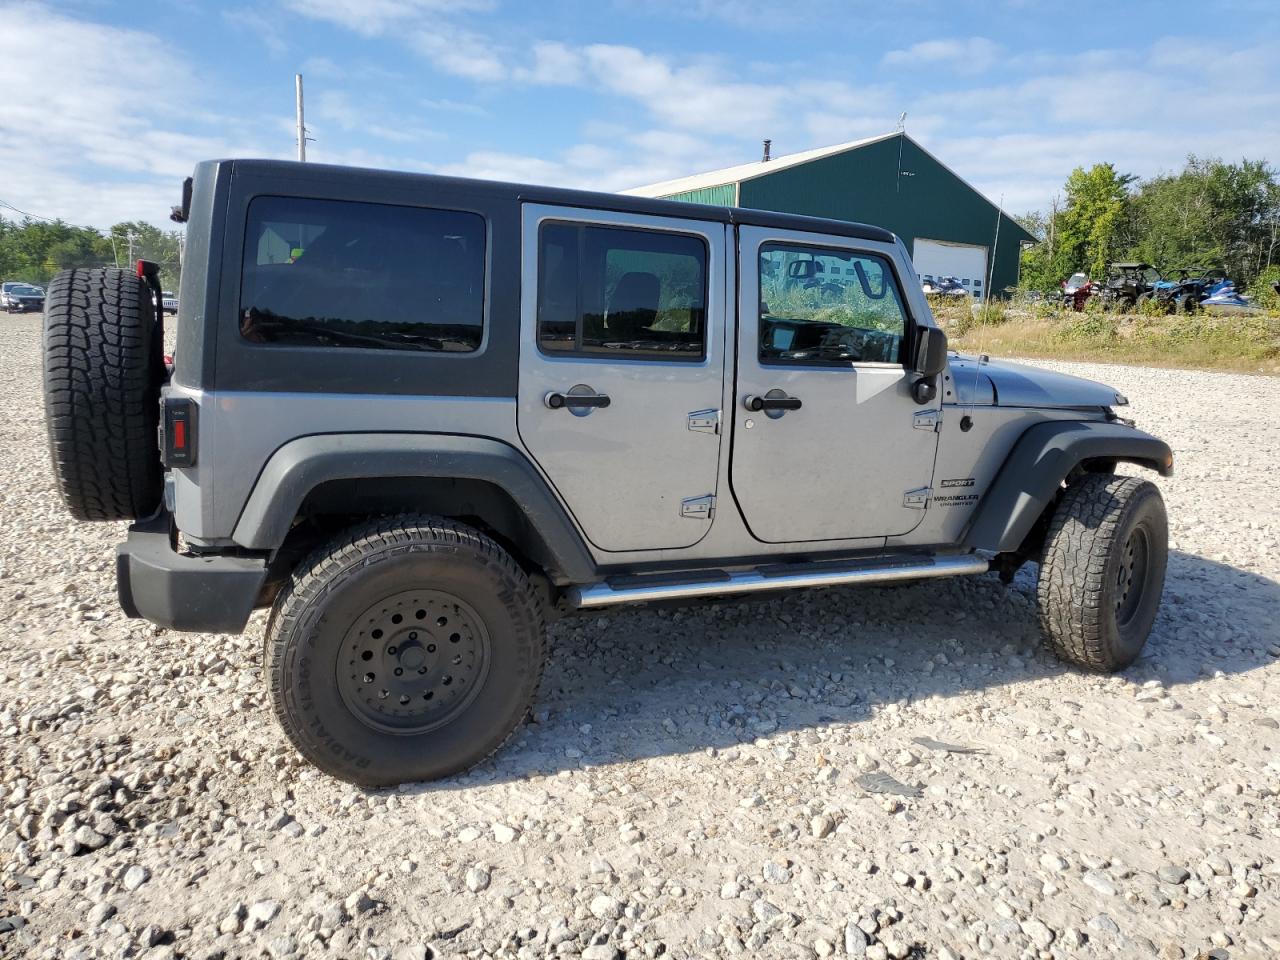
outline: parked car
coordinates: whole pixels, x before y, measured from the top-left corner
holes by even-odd
[[[45,292],[43,288],[28,283],[13,281],[7,281],[0,285],[0,305],[7,313],[32,312],[38,312],[43,310],[45,301]]]
[[[160,295],[162,309],[164,313],[173,315],[177,313],[178,309],[178,298],[177,294],[167,291],[162,291]]]
[[[1118,671],[1138,658],[1157,613],[1166,566],[1168,522],[1158,487],[1115,469],[1121,461],[1170,475],[1171,449],[1116,412],[1129,402],[1112,387],[1046,370],[948,353],[902,240],[880,227],[764,211],[361,169],[254,160],[202,162],[185,189],[187,307],[170,373],[161,356],[158,268],[69,270],[54,279],[43,344],[51,459],[63,502],[79,520],[134,520],[114,566],[123,610],[177,631],[242,632],[254,607],[269,607],[263,672],[276,717],[299,753],[333,776],[368,785],[441,778],[473,766],[502,746],[531,708],[546,658],[547,619],[629,603],[998,572],[1007,584],[1027,561],[1037,562],[1039,619],[1051,650],[1090,671]],[[837,299],[786,289],[816,276],[842,279]]]
[[[1129,312],[1135,309],[1140,298],[1151,292],[1155,284],[1162,279],[1160,272],[1150,264],[1133,262],[1135,263],[1113,263],[1110,268],[1110,273],[1102,292],[1102,301],[1104,308],[1124,312]]]
[[[934,278],[927,276],[922,280],[922,290],[927,295],[936,295],[946,297],[967,297],[970,293],[956,277],[940,277]]]

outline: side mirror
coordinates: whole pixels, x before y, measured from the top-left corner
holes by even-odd
[[[948,342],[945,332],[937,327],[922,327],[918,328],[918,337],[913,368],[914,372],[923,378],[934,378],[946,369]]]
[[[947,362],[947,338],[945,332],[935,327],[920,327],[915,359],[913,368],[918,377],[912,385],[912,394],[915,401],[922,405],[932,402],[937,394],[936,377],[945,370]]]

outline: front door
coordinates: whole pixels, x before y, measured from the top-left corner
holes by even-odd
[[[937,443],[937,407],[920,407],[910,395],[912,378],[904,364],[911,325],[899,279],[891,266],[893,247],[874,242],[746,226],[739,230],[740,312],[731,473],[733,492],[754,537],[772,543],[902,536],[923,520]]]
[[[719,223],[526,205],[523,224],[522,337],[518,397],[518,430],[523,442],[560,494],[591,542],[604,551],[625,551],[688,547],[703,539],[713,522],[721,433],[718,420],[722,394],[725,317],[725,226]]]

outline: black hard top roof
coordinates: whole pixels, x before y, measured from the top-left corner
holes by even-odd
[[[1121,269],[1154,269],[1153,265],[1147,263],[1129,262],[1119,263],[1120,262],[1111,264],[1112,268]]]
[[[289,178],[301,182],[343,182],[375,180],[387,186],[399,185],[420,190],[424,185],[433,183],[454,192],[476,194],[490,197],[503,196],[534,203],[681,218],[813,232],[890,243],[897,242],[894,234],[880,227],[854,222],[745,208],[714,206],[609,193],[441,176],[432,174],[391,171],[293,161],[235,159],[210,162],[217,165],[228,164],[233,167],[233,177],[238,174]]]

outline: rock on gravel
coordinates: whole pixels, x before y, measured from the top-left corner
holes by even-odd
[[[876,589],[846,589],[574,616],[557,621],[535,719],[477,771],[442,784],[370,792],[325,779],[299,761],[269,716],[260,665],[263,613],[244,636],[182,636],[122,617],[115,598],[113,548],[124,526],[71,523],[49,478],[40,395],[39,317],[0,317],[0,849],[0,957],[282,957],[593,957],[952,957],[1280,956],[1280,663],[1276,635],[1280,569],[1280,431],[1275,414],[1275,379],[1063,363],[1049,367],[1108,381],[1133,401],[1125,414],[1173,444],[1177,476],[1159,481],[1171,519],[1171,556],[1163,606],[1145,654],[1123,675],[1103,678],[1062,668],[1038,643],[1032,567],[1005,589],[994,575]],[[872,793],[857,781],[873,775],[902,793]],[[153,874],[131,888],[130,867]]]

